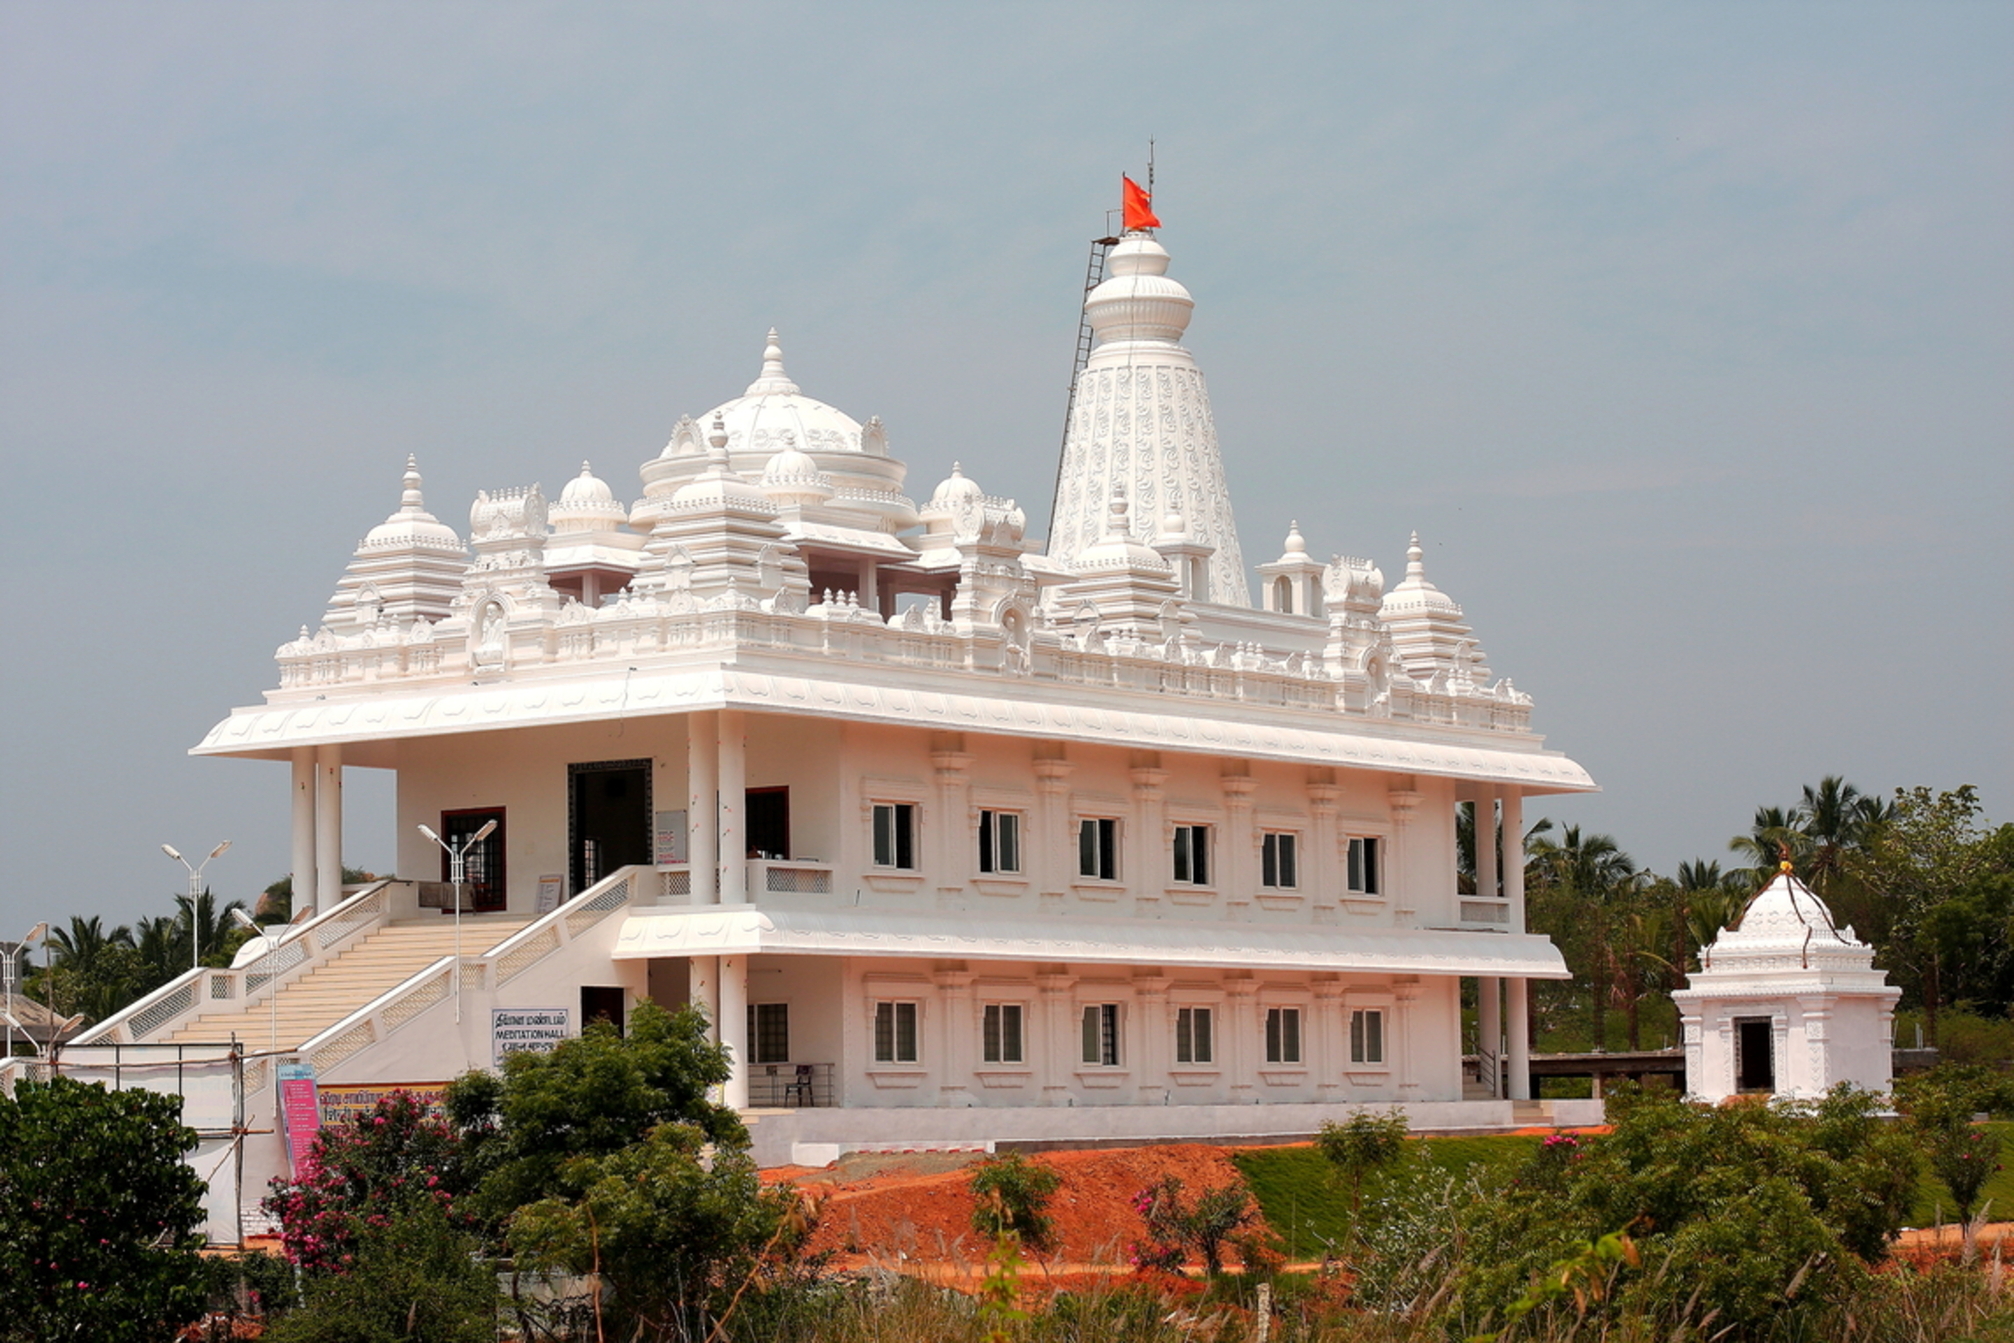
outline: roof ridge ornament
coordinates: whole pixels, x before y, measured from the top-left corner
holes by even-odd
[[[772,327],[767,331],[761,375],[746,388],[746,395],[757,396],[771,393],[796,394],[801,389],[788,375],[784,368],[778,328]]]

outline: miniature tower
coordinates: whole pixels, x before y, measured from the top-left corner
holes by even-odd
[[[1672,995],[1681,1015],[1688,1091],[1694,1098],[1714,1103],[1741,1092],[1811,1100],[1842,1081],[1876,1092],[1887,1092],[1892,1079],[1892,1009],[1901,995],[1873,965],[1873,948],[1855,938],[1852,928],[1838,929],[1823,901],[1796,877],[1787,860],[1777,875],[1749,904],[1738,921],[1701,952],[1702,969],[1688,978],[1688,987]]]

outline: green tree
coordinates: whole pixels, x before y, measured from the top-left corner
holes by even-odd
[[[545,1054],[521,1053],[508,1057],[501,1075],[476,1070],[452,1082],[445,1101],[449,1120],[466,1145],[478,1208],[498,1225],[519,1208],[579,1183],[561,1178],[563,1165],[577,1157],[608,1157],[641,1140],[662,1124],[690,1124],[723,1148],[746,1147],[748,1135],[735,1110],[710,1099],[708,1091],[730,1077],[727,1049],[708,1040],[705,1016],[688,1006],[673,1014],[645,1001],[631,1013],[626,1036],[605,1021],[591,1024],[582,1035]]]
[[[1202,1258],[1207,1275],[1214,1279],[1222,1274],[1224,1248],[1239,1231],[1255,1222],[1260,1214],[1245,1184],[1236,1180],[1190,1197],[1181,1178],[1169,1175],[1135,1197],[1134,1205],[1146,1224],[1152,1249],[1142,1256],[1136,1249],[1136,1258],[1161,1266],[1178,1266],[1184,1252],[1193,1252]]]
[[[1590,1005],[1590,1030],[1595,1048],[1607,1046],[1607,1014],[1614,992],[1617,964],[1613,932],[1624,896],[1636,882],[1637,866],[1610,835],[1583,834],[1579,826],[1566,826],[1556,841],[1536,827],[1527,850],[1527,881],[1534,926],[1559,938],[1579,981],[1587,985]]]
[[[609,1336],[649,1341],[707,1337],[707,1322],[756,1271],[758,1256],[779,1235],[791,1189],[764,1191],[746,1145],[710,1146],[707,1133],[692,1123],[662,1123],[643,1140],[602,1156],[576,1156],[563,1162],[556,1173],[556,1193],[519,1209],[508,1227],[508,1245],[521,1260],[535,1267],[596,1275],[607,1289],[600,1306],[603,1329]]]
[[[1946,1065],[1900,1081],[1895,1090],[1897,1107],[1907,1118],[1929,1167],[1950,1193],[1963,1232],[1967,1258],[1976,1252],[1976,1228],[1970,1223],[1986,1184],[1999,1168],[2001,1140],[1997,1131],[1973,1123],[1976,1114],[2008,1109],[2014,1102],[2014,1082],[1980,1067]]]
[[[1378,1113],[1358,1109],[1345,1122],[1325,1121],[1315,1139],[1315,1150],[1350,1184],[1353,1229],[1361,1210],[1362,1186],[1367,1177],[1400,1164],[1407,1152],[1408,1117],[1400,1110]]]
[[[203,1310],[207,1278],[200,1257],[203,1183],[182,1157],[196,1145],[196,1134],[180,1123],[181,1099],[144,1090],[114,1090],[55,1076],[47,1082],[19,1081],[12,1097],[0,1096],[0,1339],[37,1343],[55,1338],[147,1343],[168,1337]]]

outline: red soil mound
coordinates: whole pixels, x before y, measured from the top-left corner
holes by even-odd
[[[842,1264],[868,1259],[982,1263],[989,1247],[971,1228],[970,1167],[917,1176],[896,1169],[849,1180],[843,1170],[814,1172],[765,1172],[765,1179],[795,1178],[808,1195],[822,1200],[822,1213],[808,1249],[836,1251]],[[1047,1209],[1055,1224],[1054,1242],[1046,1259],[1057,1264],[1125,1264],[1128,1244],[1139,1237],[1142,1223],[1132,1207],[1133,1196],[1169,1175],[1178,1176],[1193,1194],[1218,1187],[1238,1179],[1227,1149],[1186,1144],[1124,1149],[1043,1153],[1029,1159],[1058,1171],[1063,1183]]]

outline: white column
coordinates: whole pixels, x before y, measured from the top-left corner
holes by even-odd
[[[1174,1019],[1170,1007],[1169,993],[1173,980],[1166,975],[1151,974],[1136,977],[1133,982],[1135,993],[1133,1015],[1136,1021],[1136,1062],[1133,1068],[1136,1085],[1136,1100],[1142,1104],[1162,1104],[1167,1102],[1171,1088],[1172,1044]]]
[[[1038,794],[1037,841],[1028,846],[1036,863],[1035,877],[1038,894],[1066,894],[1077,865],[1076,833],[1070,822],[1069,777],[1074,766],[1068,760],[1041,758],[1035,761]]]
[[[292,887],[294,912],[314,907],[318,892],[315,815],[315,753],[313,747],[295,747],[291,757],[291,787]]]
[[[1260,842],[1253,823],[1255,779],[1241,775],[1220,778],[1227,815],[1225,842],[1210,860],[1217,865],[1212,875],[1213,883],[1224,893],[1228,912],[1239,918],[1247,917],[1256,891],[1256,846]]]
[[[1417,981],[1395,983],[1395,1020],[1391,1039],[1387,1041],[1387,1057],[1393,1059],[1400,1101],[1416,1100],[1419,1084],[1416,1068],[1414,1017],[1420,987]]]
[[[1042,1083],[1042,1100],[1045,1105],[1061,1106],[1069,1104],[1072,1092],[1071,1082],[1079,1060],[1079,1022],[1072,996],[1075,977],[1068,974],[1040,974],[1035,977],[1040,991],[1046,1040],[1038,1070]]]
[[[724,1090],[724,1104],[737,1110],[747,1109],[749,1098],[748,1040],[747,1035],[748,995],[747,958],[743,956],[721,956],[719,960],[719,1038],[730,1054],[731,1073]]]
[[[313,899],[318,912],[325,913],[342,900],[342,779],[341,748],[337,746],[316,747],[314,832],[316,853],[314,867],[316,886]]]
[[[695,956],[689,958],[688,1001],[705,1016],[708,1024],[708,1039],[714,1041],[719,1041],[719,958],[714,956]]]
[[[926,858],[932,871],[931,885],[941,900],[964,892],[967,874],[976,867],[976,819],[967,801],[967,773],[975,757],[953,746],[931,752],[938,793],[936,823],[928,828]]]
[[[1225,1047],[1231,1103],[1249,1103],[1253,1100],[1263,1042],[1261,1028],[1255,1016],[1257,981],[1249,979],[1233,979],[1224,981],[1229,1029],[1221,1042]]]
[[[747,883],[746,772],[745,714],[739,710],[721,710],[718,715],[718,762],[720,897],[721,904],[746,904],[749,898]]]
[[[1480,1052],[1494,1060],[1494,1068],[1498,1075],[1493,1099],[1502,1096],[1501,1074],[1504,1066],[1502,1055],[1501,981],[1495,977],[1480,977],[1478,981],[1478,1047]]]
[[[971,1106],[975,1103],[971,1089],[974,1064],[973,1040],[977,1032],[974,1011],[973,974],[963,970],[934,972],[932,977],[937,990],[937,1052],[932,1064],[939,1084],[939,1104],[951,1106]]]
[[[688,717],[688,840],[692,905],[719,903],[720,832],[718,823],[719,761],[719,724],[716,712],[697,712]]]
[[[1132,893],[1136,913],[1153,917],[1160,908],[1165,893],[1168,868],[1168,834],[1163,818],[1164,785],[1168,776],[1166,771],[1156,767],[1141,767],[1130,770],[1134,787],[1134,832],[1129,842],[1129,865],[1123,874]]]
[[[1498,899],[1498,847],[1496,806],[1493,788],[1486,786],[1480,789],[1473,804],[1474,842],[1476,873],[1476,890],[1479,898]]]
[[[1393,841],[1384,876],[1386,898],[1391,904],[1394,927],[1415,927],[1420,894],[1413,886],[1412,874],[1410,821],[1414,812],[1424,799],[1422,794],[1412,789],[1394,789],[1388,795],[1394,827]]]
[[[1524,832],[1521,794],[1508,791],[1502,801],[1503,856],[1501,874],[1504,896],[1507,902],[1508,926],[1511,931],[1519,933],[1526,931],[1524,882],[1526,861],[1524,846]]]
[[[1338,1099],[1343,1089],[1343,1074],[1347,1066],[1347,1031],[1343,1018],[1343,1004],[1347,989],[1340,980],[1318,981],[1314,986],[1316,1001],[1315,1063],[1318,1097],[1324,1102]]]
[[[1304,887],[1311,890],[1313,908],[1334,909],[1341,884],[1337,876],[1338,861],[1336,827],[1340,788],[1332,784],[1311,784],[1307,790],[1313,821],[1307,854],[1303,857],[1308,869],[1303,874]]]
[[[1506,981],[1509,1084],[1509,1097],[1514,1100],[1530,1100],[1530,1050],[1528,1042],[1529,1014],[1526,979],[1512,978]]]

